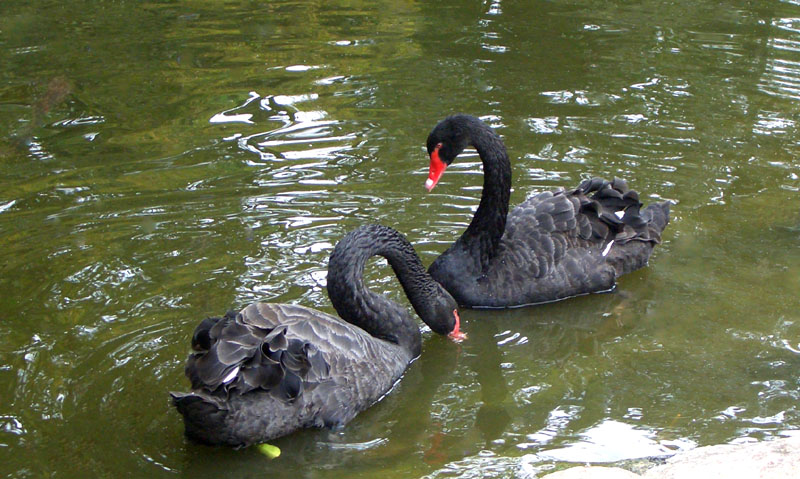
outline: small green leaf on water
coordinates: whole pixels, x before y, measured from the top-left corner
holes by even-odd
[[[268,444],[264,443],[257,446],[257,449],[263,454],[271,459],[277,458],[281,452],[279,448],[275,446]]]

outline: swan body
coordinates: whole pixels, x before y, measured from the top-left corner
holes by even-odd
[[[510,163],[503,142],[492,129],[477,118],[466,115],[454,115],[440,122],[428,136],[427,147],[430,157],[430,171],[426,186],[431,191],[447,167],[467,146],[475,146],[484,164],[484,184],[480,204],[470,224],[461,237],[431,264],[428,272],[464,307],[511,307],[553,301],[587,293],[607,291],[615,288],[616,278],[646,265],[654,246],[660,242],[662,232],[669,220],[669,202],[655,203],[643,209],[637,192],[630,190],[624,180],[607,181],[597,178],[584,181],[576,189],[547,191],[534,195],[509,212],[511,173]]]
[[[336,246],[329,260],[328,295],[341,318],[302,306],[270,303],[253,303],[237,313],[230,312],[223,317],[206,319],[197,326],[192,339],[192,350],[184,371],[193,385],[190,393],[171,393],[174,405],[183,416],[186,436],[201,443],[239,447],[268,441],[302,428],[343,426],[383,396],[400,377],[422,348],[419,327],[405,308],[367,289],[362,280],[363,269],[369,256],[382,255],[388,259],[416,311],[435,332],[458,339],[461,335],[455,300],[428,275],[412,248],[402,235],[387,227],[371,225],[350,232]]]

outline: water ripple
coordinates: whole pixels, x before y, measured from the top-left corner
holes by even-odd
[[[800,18],[778,18],[773,20],[771,24],[773,28],[768,43],[769,49],[766,64],[758,85],[759,89],[766,94],[788,98],[795,100],[800,99],[800,47]]]
[[[296,105],[317,100],[320,96],[315,93],[291,95],[280,94],[262,97],[252,91],[249,97],[239,106],[220,112],[211,118],[211,123],[239,123],[260,125],[264,123],[278,123],[279,127],[264,131],[248,134],[239,133],[228,136],[227,140],[236,142],[241,149],[256,154],[261,161],[286,161],[308,159],[320,159],[327,160],[339,158],[346,151],[353,148],[353,144],[358,137],[354,132],[348,131],[342,122],[325,118],[329,115],[324,110],[299,110]]]

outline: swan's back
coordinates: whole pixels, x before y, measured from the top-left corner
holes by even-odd
[[[480,256],[458,241],[431,266],[431,274],[445,286],[461,305],[472,306],[502,307],[546,302],[592,292],[606,291],[613,288],[617,277],[644,266],[668,221],[669,203],[653,204],[641,211],[638,194],[628,188],[623,180],[616,179],[611,182],[596,178],[584,181],[577,189],[547,191],[533,196],[509,212],[504,233],[493,257]]]
[[[394,344],[374,338],[364,331],[333,316],[306,307],[284,304],[254,303],[237,313],[230,313],[222,318],[208,318],[198,326],[192,340],[193,353],[187,362],[185,373],[193,385],[189,394],[172,393],[173,401],[184,417],[187,436],[202,443],[241,446],[267,441],[304,427],[334,426],[346,423],[381,397],[401,375],[412,358],[409,352]]]

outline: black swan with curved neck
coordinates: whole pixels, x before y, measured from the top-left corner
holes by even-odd
[[[529,198],[509,213],[511,167],[503,142],[492,129],[478,118],[466,115],[454,115],[438,123],[427,138],[430,166],[426,189],[432,190],[446,168],[469,145],[476,149],[483,163],[484,183],[480,203],[469,226],[459,239],[432,263],[428,272],[464,307],[511,307],[552,301],[588,293],[614,289],[617,277],[645,266],[669,219],[669,202],[654,203],[641,210],[638,193],[629,189],[623,180],[606,181],[597,177],[583,182],[575,189],[547,191]]]
[[[421,350],[421,333],[416,323],[404,307],[368,289],[362,279],[365,264],[371,256],[380,255],[388,260],[417,314],[435,332],[457,340],[463,338],[455,300],[429,276],[412,247],[401,234],[390,228],[378,225],[370,225],[354,230],[337,243],[329,259],[327,289],[331,302],[342,319],[302,306],[268,303],[253,303],[237,313],[231,312],[221,318],[207,318],[197,326],[192,339],[192,352],[184,370],[192,385],[190,393],[171,393],[174,405],[184,417],[185,432],[188,437],[204,444],[240,447],[268,441],[301,428],[344,425],[375,402],[390,389]]]

